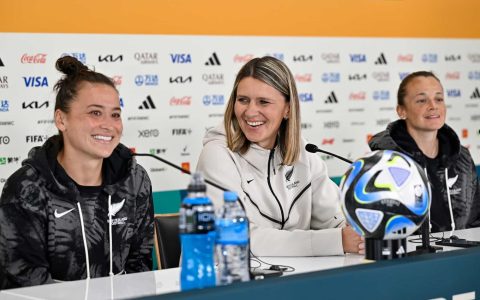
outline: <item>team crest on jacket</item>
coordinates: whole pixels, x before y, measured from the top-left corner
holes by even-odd
[[[458,173],[456,176],[451,178],[447,178],[447,184],[449,189],[450,195],[457,195],[461,193],[461,188],[453,188],[458,179]]]
[[[116,215],[123,207],[126,199],[124,199],[120,202],[111,204],[110,211],[110,213],[112,217]],[[127,217],[124,217],[120,218],[112,218],[112,226],[117,225],[121,225],[125,224],[128,218]]]

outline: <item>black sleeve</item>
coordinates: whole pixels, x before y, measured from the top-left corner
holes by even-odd
[[[474,227],[480,227],[480,181],[477,174],[475,165],[473,165],[473,178],[471,186],[472,186],[473,200],[473,204],[470,212],[470,216],[469,221],[467,225],[467,228]]]
[[[0,200],[0,289],[35,285],[47,283],[52,281],[49,271],[49,263],[47,257],[47,216],[45,199],[42,195],[41,190],[37,183],[24,178],[16,178],[15,173],[7,182],[4,187]]]
[[[126,262],[125,271],[129,273],[148,271],[152,270],[153,266],[152,257],[154,227],[154,221],[153,200],[151,182],[146,172],[142,167],[143,178],[140,190],[137,196],[136,225],[135,229],[136,231],[131,247],[129,255]]]

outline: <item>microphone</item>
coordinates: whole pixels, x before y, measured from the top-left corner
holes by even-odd
[[[352,164],[352,161],[341,156],[335,154],[318,148],[316,145],[310,143],[305,146],[305,150],[311,153],[315,153],[320,152],[337,158],[350,164]]]
[[[174,168],[179,170],[184,173],[191,175],[190,171],[172,163],[172,162],[166,160],[158,156],[152,154],[144,153],[138,153],[132,152],[133,157],[134,156],[145,156],[152,157]],[[205,178],[204,177],[204,181],[210,185],[219,189],[223,191],[229,191],[229,190]]]

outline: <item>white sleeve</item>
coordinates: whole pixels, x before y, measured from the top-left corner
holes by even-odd
[[[341,211],[340,204],[340,192],[338,186],[329,178],[326,165],[317,155],[311,159],[312,165],[312,191],[312,210],[311,229],[324,229],[329,228],[342,227],[345,223],[344,217]]]
[[[203,148],[197,164],[197,171],[202,172],[204,178],[213,182],[216,184],[229,190],[237,192],[240,197],[243,193],[241,185],[241,178],[233,158],[230,152],[224,143],[217,141],[207,143]],[[211,185],[207,185],[207,194],[212,200],[216,209],[223,205],[223,191]]]

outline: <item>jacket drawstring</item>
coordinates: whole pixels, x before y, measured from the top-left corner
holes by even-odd
[[[80,220],[82,233],[83,243],[85,252],[86,262],[87,279],[90,279],[90,272],[89,255],[87,243],[86,239],[85,228],[83,218],[83,216],[80,203],[78,202],[77,201],[77,205],[79,212]]]
[[[453,210],[451,201],[450,192],[450,188],[448,182],[448,168],[445,168],[445,179],[447,194],[448,204],[451,221],[451,231],[450,236],[452,236],[456,226],[453,214]]]
[[[109,249],[110,263],[109,276],[113,276],[113,268],[112,241],[113,241],[112,234],[112,218],[111,207],[112,209],[111,200],[111,195],[109,195],[108,200],[108,207],[109,225]]]

